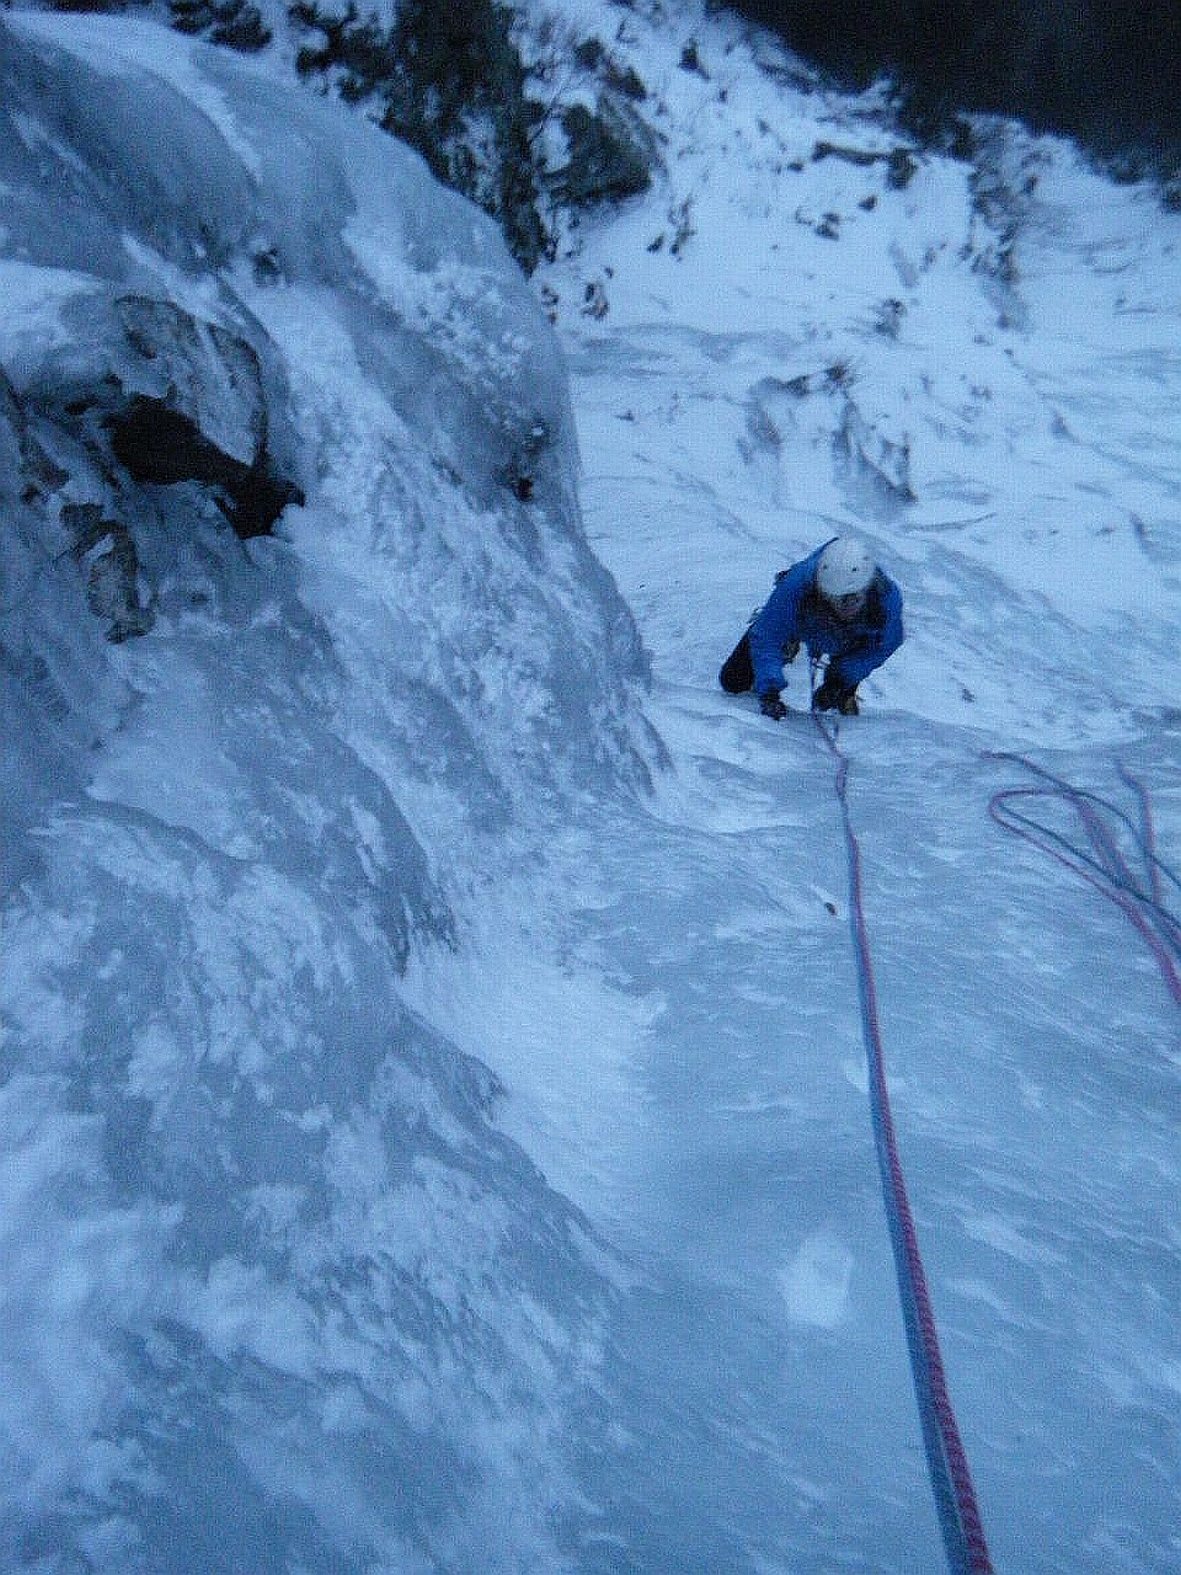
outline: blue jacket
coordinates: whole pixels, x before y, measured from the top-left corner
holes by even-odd
[[[829,672],[841,688],[852,689],[894,652],[904,639],[901,591],[879,568],[869,589],[863,609],[853,621],[841,622],[827,605],[816,587],[816,569],[823,546],[779,575],[771,595],[752,623],[749,632],[755,694],[784,687],[783,650],[798,641],[806,645],[813,660],[820,655],[830,656]]]

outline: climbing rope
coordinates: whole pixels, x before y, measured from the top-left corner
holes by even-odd
[[[849,761],[838,745],[838,723],[829,728],[815,711],[812,715],[836,766],[836,793],[841,809],[848,860],[851,927],[858,970],[863,1034],[869,1069],[870,1101],[877,1155],[927,1459],[947,1559],[952,1575],[991,1575],[992,1566],[968,1466],[947,1387],[937,1331],[900,1159],[888,1094],[875,984],[864,911],[861,850],[849,814],[847,791]]]
[[[935,1321],[898,1149],[887,1085],[875,983],[864,910],[861,849],[852,824],[848,801],[849,760],[838,745],[839,723],[827,724],[815,711],[812,718],[836,766],[835,789],[842,817],[849,873],[850,917],[857,967],[874,1136],[925,1449],[946,1555],[952,1575],[991,1575],[992,1566],[965,1453],[949,1395]],[[1151,949],[1175,1004],[1181,1007],[1181,919],[1166,903],[1166,894],[1181,893],[1181,878],[1158,856],[1151,798],[1143,783],[1119,765],[1119,777],[1136,799],[1136,818],[1105,798],[1078,788],[1020,755],[997,754],[987,757],[1012,761],[1038,778],[1038,782],[994,793],[988,809],[997,825],[1037,847],[1093,885],[1123,911]],[[1040,813],[1048,804],[1070,809],[1074,816],[1074,833],[1059,829]]]
[[[1151,799],[1142,781],[1117,765],[1119,777],[1136,798],[1138,815],[1136,819],[1107,799],[1077,788],[1021,755],[998,753],[985,757],[1013,762],[1037,777],[1040,784],[1005,789],[993,795],[988,812],[997,824],[1043,851],[1087,881],[1122,910],[1151,949],[1175,1004],[1181,1007],[1181,919],[1165,904],[1166,885],[1181,893],[1181,879],[1158,857]],[[1084,835],[1074,837],[1021,808],[1034,803],[1056,805],[1071,810]]]

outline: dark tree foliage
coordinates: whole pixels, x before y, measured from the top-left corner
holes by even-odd
[[[419,149],[440,178],[469,195],[499,217],[511,249],[526,271],[532,271],[543,254],[548,239],[538,213],[532,134],[541,110],[526,94],[526,72],[510,34],[512,10],[491,0],[466,0],[463,6],[440,6],[437,0],[401,0],[391,42],[402,66],[387,98],[382,125]],[[481,119],[489,126],[490,158],[481,170],[462,134]]]
[[[441,5],[438,0],[399,0],[392,27],[359,12],[353,0],[343,12],[321,9],[322,0],[293,0],[288,16],[309,38],[296,57],[300,74],[324,74],[347,101],[377,103],[382,127],[417,148],[439,180],[468,196],[496,218],[517,261],[529,273],[557,244],[541,215],[543,200],[549,213],[621,201],[648,188],[656,153],[633,106],[647,98],[647,90],[635,71],[619,64],[598,39],[589,38],[572,48],[572,62],[554,53],[546,80],[559,86],[545,104],[530,96],[530,79],[513,38],[514,10],[498,0],[466,0],[462,6]],[[594,113],[579,102],[559,109],[560,89],[572,65],[585,81],[595,80],[597,104]],[[563,133],[568,158],[560,168],[546,164],[546,138],[539,134],[546,125]]]
[[[376,97],[382,102],[381,126],[418,149],[439,179],[473,199],[499,220],[513,254],[527,272],[534,269],[549,241],[537,207],[537,165],[532,136],[541,110],[526,94],[526,73],[510,33],[512,10],[492,0],[466,0],[462,6],[441,6],[437,0],[402,0],[392,29],[385,29],[375,18],[361,19],[352,3],[343,15],[323,14],[310,0],[299,0],[290,9],[292,20],[323,40],[300,50],[296,64],[301,73],[334,73],[342,96],[353,102]]]
[[[241,0],[169,0],[173,26],[182,32],[207,36],[212,42],[248,53],[260,51],[270,43],[272,36],[256,7]]]
[[[1105,154],[1142,154],[1164,169],[1181,161],[1181,4],[1176,0],[856,0],[726,0],[727,7],[774,30],[797,52],[850,81],[863,84],[884,73],[897,79],[915,115],[930,127],[949,123],[956,111],[981,110],[1019,116],[1040,129],[1062,132]]]

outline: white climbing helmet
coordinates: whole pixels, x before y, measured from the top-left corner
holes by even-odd
[[[853,537],[838,537],[824,548],[818,561],[816,578],[818,589],[829,601],[866,592],[876,572],[876,564],[864,545]]]

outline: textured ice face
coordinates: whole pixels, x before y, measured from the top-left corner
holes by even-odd
[[[153,27],[107,19],[6,16],[0,27],[0,173],[9,199],[0,236],[0,458],[4,751],[4,1223],[10,1368],[0,1418],[8,1484],[0,1563],[33,1545],[116,1569],[414,1568],[441,1556],[470,1568],[554,1567],[547,1505],[567,1499],[561,1444],[604,1284],[579,1235],[577,1216],[496,1127],[497,1080],[404,1004],[401,983],[413,949],[455,946],[463,904],[536,851],[574,793],[642,781],[634,688],[643,671],[634,625],[582,535],[565,371],[552,332],[488,220],[435,183],[415,155],[337,108]],[[289,489],[257,537],[238,510],[275,478]]]

